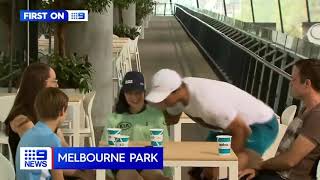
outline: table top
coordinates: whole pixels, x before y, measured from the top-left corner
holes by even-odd
[[[237,157],[233,151],[230,155],[222,156],[221,157],[218,153],[218,144],[215,142],[194,142],[190,141],[176,142],[169,141],[164,143],[164,159],[168,161],[238,161]],[[142,147],[150,145],[150,143],[148,142],[132,142],[128,145],[134,147]]]

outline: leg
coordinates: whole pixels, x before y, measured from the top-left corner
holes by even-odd
[[[171,180],[171,178],[165,176],[161,170],[144,170],[142,171],[141,171],[140,175],[142,176],[144,180]]]
[[[197,167],[193,167],[188,171],[189,177],[190,175],[190,180],[199,180],[201,179],[201,175],[203,170],[203,168]]]
[[[129,180],[127,179],[134,180],[143,180],[143,179],[140,175],[136,170],[119,170],[116,176],[116,180]]]
[[[218,167],[214,167],[212,168],[204,168],[202,174],[203,177],[209,180],[218,180],[219,178],[219,169]]]

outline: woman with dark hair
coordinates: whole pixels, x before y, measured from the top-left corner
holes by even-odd
[[[165,119],[163,113],[160,111],[147,105],[145,98],[145,86],[144,79],[143,75],[139,72],[132,71],[127,73],[124,78],[122,88],[121,88],[118,100],[116,104],[115,113],[113,113],[108,117],[108,121],[102,136],[100,144],[102,145],[106,144],[107,138],[107,128],[122,128],[121,135],[127,135],[130,137],[130,141],[150,141],[150,129],[155,128],[159,128],[164,130],[164,141],[169,140],[167,127],[165,123]],[[146,179],[159,180],[164,180],[171,179],[164,175],[162,171],[150,170],[114,170],[112,175],[118,180],[125,180],[129,179],[133,180],[137,179],[142,180],[140,179],[148,180]],[[170,172],[170,169],[168,169],[168,176]]]
[[[39,91],[47,87],[58,87],[55,71],[46,64],[39,63],[35,63],[28,66],[25,70],[22,77],[18,92],[15,99],[13,106],[8,116],[5,121],[6,127],[6,132],[9,137],[9,142],[13,157],[15,157],[18,144],[22,135],[29,129],[33,127],[38,120],[35,111],[34,106],[35,98]],[[61,140],[63,145],[67,145],[60,130],[58,133],[57,133]]]

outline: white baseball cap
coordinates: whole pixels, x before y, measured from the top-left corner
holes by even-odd
[[[179,74],[175,71],[168,69],[162,69],[155,74],[152,79],[151,86],[151,90],[147,96],[146,95],[146,100],[153,103],[158,103],[162,101],[166,98],[174,91],[180,87],[182,83],[182,79]]]

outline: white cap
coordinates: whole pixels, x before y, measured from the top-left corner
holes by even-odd
[[[151,86],[152,84],[151,90],[147,96],[146,95],[146,100],[153,103],[158,103],[162,101],[166,98],[174,91],[180,87],[182,83],[182,79],[179,74],[175,71],[168,69],[162,69],[155,74],[152,79]]]

